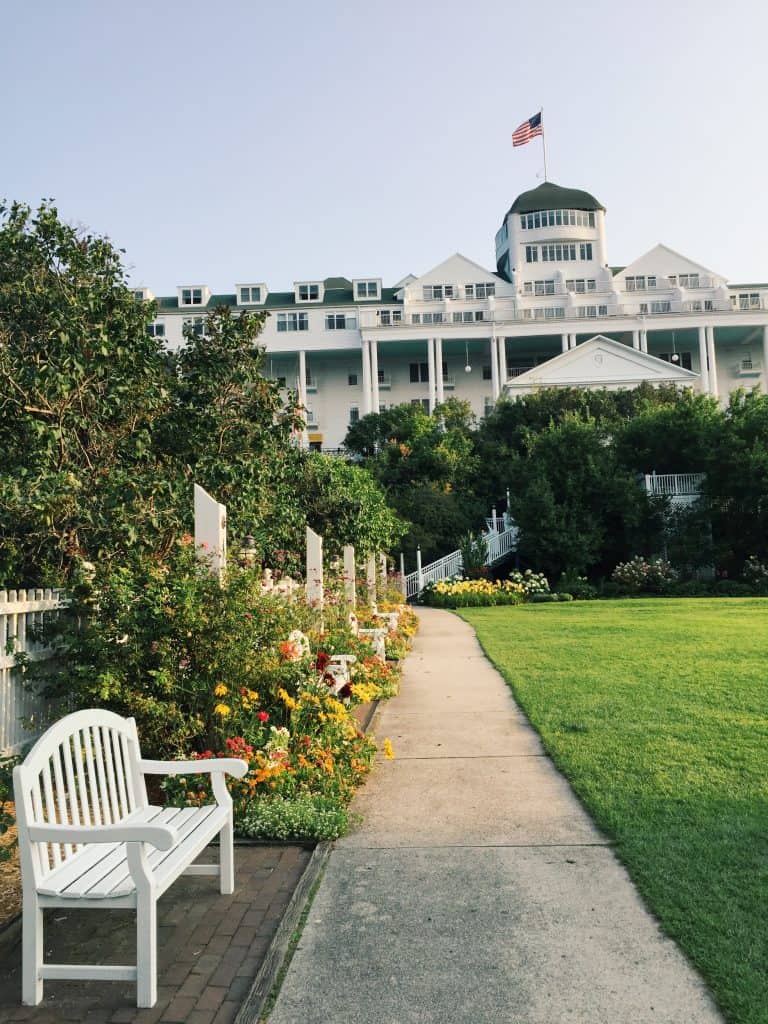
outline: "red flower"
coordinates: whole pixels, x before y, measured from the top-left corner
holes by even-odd
[[[269,719],[269,714],[263,710],[259,711],[257,717],[262,723],[266,723]]]
[[[315,661],[315,669],[320,672],[323,672],[331,659],[327,653],[323,651],[319,651]]]

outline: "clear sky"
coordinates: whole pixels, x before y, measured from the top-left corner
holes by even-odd
[[[110,236],[125,251],[133,282],[167,295],[182,283],[206,283],[216,291],[232,291],[236,282],[265,281],[272,290],[290,289],[294,280],[340,275],[381,277],[390,285],[408,272],[421,273],[456,251],[493,269],[493,237],[515,195],[542,180],[540,141],[512,150],[511,132],[543,106],[550,181],[591,191],[607,208],[608,260],[624,265],[660,240],[736,282],[768,281],[768,118],[768,6],[763,0],[606,2],[487,0],[481,4],[455,0],[367,2],[292,0],[136,0],[5,0],[0,6],[0,88],[5,116],[0,145],[0,194],[32,203],[53,196],[64,218]]]

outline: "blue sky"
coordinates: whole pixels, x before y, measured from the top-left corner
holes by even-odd
[[[5,108],[0,185],[3,196],[36,204],[42,196],[54,197],[64,218],[108,235],[125,251],[133,282],[167,295],[180,283],[207,283],[216,291],[232,291],[235,282],[264,281],[277,291],[297,280],[335,275],[383,277],[390,284],[408,272],[421,273],[456,251],[492,268],[494,234],[514,196],[542,180],[539,140],[513,150],[510,135],[520,122],[544,106],[550,181],[591,190],[607,207],[608,259],[622,265],[661,241],[738,282],[768,281],[768,201],[765,197],[768,5],[746,0],[632,4],[563,0],[534,4],[495,0],[479,4],[393,0],[385,5],[357,2],[145,0],[126,5],[106,0],[4,0],[0,41],[0,88]]]

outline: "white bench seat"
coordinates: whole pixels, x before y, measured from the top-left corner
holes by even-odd
[[[234,867],[232,802],[224,776],[244,777],[249,765],[237,757],[165,762],[142,760],[134,721],[97,708],[67,715],[42,735],[23,762],[14,769],[14,787],[23,894],[22,1003],[33,1006],[42,1000],[45,979],[136,980],[138,1007],[153,1007],[157,997],[157,900],[180,875],[217,875],[222,895],[234,891]],[[48,964],[44,961],[43,910],[50,907],[118,909],[136,909],[137,965]],[[182,808],[149,806],[145,781],[146,774],[191,775],[208,773],[215,804]],[[219,856],[217,864],[195,864],[195,860],[215,837],[219,836]]]
[[[48,875],[38,889],[40,895],[81,901],[96,900],[111,900],[136,894],[136,886],[129,869],[126,843],[86,845],[63,864]],[[227,822],[227,809],[216,805],[207,805],[199,808],[145,807],[128,816],[121,824],[147,823],[171,825],[179,832],[179,843],[167,851],[154,848],[147,853],[147,861],[152,872],[157,896],[162,895],[173,882],[200,854]]]

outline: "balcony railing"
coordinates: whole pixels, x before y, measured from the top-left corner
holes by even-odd
[[[654,496],[687,496],[696,495],[700,493],[705,476],[703,473],[689,473],[685,474],[645,474],[645,486],[648,494]]]
[[[447,315],[424,323],[424,314],[404,314],[400,322],[388,325],[376,323],[362,324],[363,328],[374,328],[384,330],[407,327],[414,327],[422,330],[436,327],[467,328],[495,324],[557,321],[583,319],[620,319],[655,318],[673,315],[689,315],[705,317],[713,313],[731,313],[758,312],[768,310],[768,300],[759,306],[735,308],[727,301],[709,299],[678,301],[680,300],[657,300],[664,308],[653,308],[653,301],[647,301],[648,309],[640,311],[639,302],[632,304],[609,305],[606,313],[579,312],[594,305],[601,306],[605,303],[586,303],[582,305],[525,308],[514,310],[506,310],[498,305],[492,319],[489,315],[481,321],[454,322]]]

